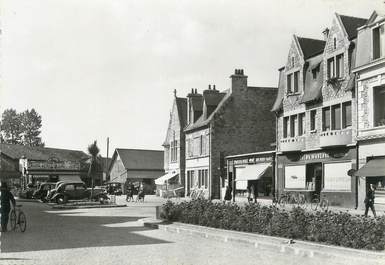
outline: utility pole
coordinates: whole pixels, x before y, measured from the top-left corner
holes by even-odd
[[[109,137],[107,137],[107,149],[106,160],[105,167],[106,181],[108,180],[108,175],[109,163],[108,158],[109,160]]]

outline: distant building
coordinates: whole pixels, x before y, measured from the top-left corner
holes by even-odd
[[[385,16],[384,12],[374,12],[365,24],[358,28],[357,50],[355,67],[353,71],[357,77],[357,121],[358,128],[357,139],[359,150],[358,156],[359,160],[359,169],[355,176],[359,176],[358,181],[358,203],[360,207],[365,206],[363,202],[366,194],[366,189],[369,184],[375,184],[376,188],[376,196],[375,203],[385,204]]]
[[[154,180],[164,175],[164,152],[157,150],[149,150],[127,149],[117,148],[113,154],[109,169],[110,182],[116,182],[121,183],[123,189],[124,188],[124,184],[127,180],[131,182],[141,182],[145,185],[146,193],[152,193],[155,189],[155,185]]]
[[[190,194],[193,189],[200,189],[204,191],[204,197],[212,199],[219,199],[227,179],[225,156],[267,150],[271,149],[270,145],[275,139],[275,118],[269,110],[277,94],[277,88],[265,87],[252,87],[247,85],[247,77],[242,70],[237,69],[231,77],[231,88],[222,92],[218,91],[214,85],[205,90],[200,95],[196,89],[187,95],[187,125],[185,129],[186,139],[186,194]]]
[[[184,186],[185,182],[185,134],[183,130],[186,125],[187,117],[187,99],[185,98],[177,97],[175,90],[174,92],[174,99],[165,140],[163,144],[164,150],[164,165],[165,175],[160,178],[156,181],[156,184],[162,186],[166,183],[168,189],[180,186]]]
[[[335,14],[330,28],[324,31],[324,40],[311,39],[294,36],[288,54],[285,67],[279,69],[279,93],[273,108],[277,115],[277,179],[276,186],[279,194],[286,192],[299,192],[305,194],[309,199],[315,195],[325,195],[330,204],[354,207],[357,202],[356,183],[348,173],[352,169],[357,168],[356,153],[356,120],[355,79],[351,69],[355,66],[357,41],[357,28],[366,24],[366,19],[346,16]]]
[[[91,179],[88,175],[89,161],[89,156],[82,151],[52,148],[42,147],[33,147],[21,145],[4,144],[0,144],[2,166],[4,163],[8,169],[1,172],[3,178],[11,178],[11,182],[15,183],[19,182],[22,187],[26,187],[27,184],[35,185],[40,182],[50,181],[54,182],[62,180],[84,181],[89,187],[91,184]],[[102,174],[100,172],[95,175],[95,185],[100,185],[102,180],[101,179]],[[18,174],[22,177],[20,179]]]

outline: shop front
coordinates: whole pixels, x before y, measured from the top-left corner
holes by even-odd
[[[268,151],[267,152],[263,152],[230,156],[226,157],[227,165],[227,178],[225,187],[230,184],[232,190],[233,200],[236,201],[245,200],[248,195],[248,190],[255,190],[254,194],[260,198],[272,198],[274,193],[275,151]],[[222,192],[223,195],[226,192]]]
[[[277,155],[277,189],[279,195],[289,192],[304,194],[307,200],[311,201],[315,196],[326,197],[329,202],[329,205],[349,207],[356,207],[357,199],[357,185],[354,177],[351,176],[351,169],[356,169],[356,151],[355,147],[345,147],[341,148],[336,148],[328,150],[319,150],[310,152],[292,153],[285,153]]]

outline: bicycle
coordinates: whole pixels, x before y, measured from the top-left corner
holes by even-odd
[[[21,232],[25,232],[27,224],[26,217],[24,213],[21,209],[22,205],[17,205],[11,210],[10,215],[10,220],[11,228],[14,232],[16,230],[17,226],[19,227]]]
[[[280,207],[285,207],[287,203],[288,204],[292,204],[293,206],[297,205],[299,207],[306,209],[307,207],[307,202],[304,194],[298,193],[294,193],[288,192],[286,193],[285,193],[278,198],[273,200],[273,203],[276,207],[277,203]]]
[[[324,211],[327,211],[329,206],[329,202],[324,194],[321,199],[320,196],[321,195],[314,195],[314,197],[311,202],[311,209],[315,211],[319,208],[320,209]]]

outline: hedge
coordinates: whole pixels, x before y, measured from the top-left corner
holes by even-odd
[[[263,206],[259,204],[249,204],[243,207],[235,203],[228,204],[202,199],[195,200],[178,203],[168,201],[162,206],[161,217],[169,221],[174,221],[229,230],[233,230],[302,240],[318,242],[359,249],[380,250],[384,250],[385,244],[385,216],[375,218],[353,215],[346,212],[339,212],[323,211],[313,212],[307,211],[299,207],[294,207],[291,211],[273,206]]]

